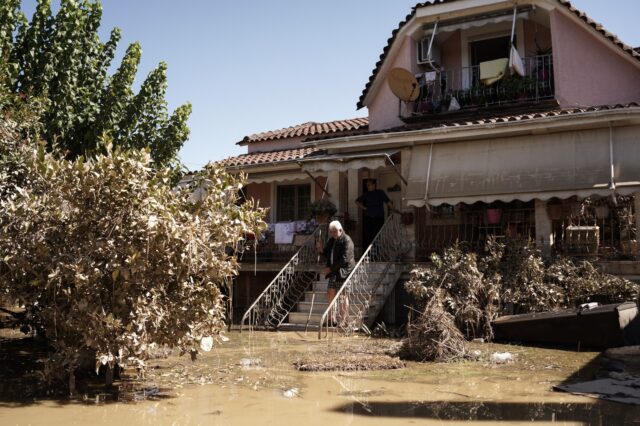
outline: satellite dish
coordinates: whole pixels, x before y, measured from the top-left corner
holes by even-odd
[[[403,68],[392,68],[389,74],[388,83],[390,88],[394,95],[395,95],[400,99],[407,102],[416,100],[418,97],[420,92],[420,88],[416,79],[411,72]]]

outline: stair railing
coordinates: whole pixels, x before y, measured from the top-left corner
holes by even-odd
[[[307,237],[300,249],[296,252],[244,314],[241,321],[240,332],[247,325],[251,331],[254,327],[278,328],[306,290],[316,278],[317,274],[314,267],[318,262],[318,255],[315,245],[316,240],[326,235],[326,226],[319,225],[313,233]]]
[[[375,299],[376,293],[384,284],[395,285],[387,281],[396,273],[394,266],[399,257],[408,250],[410,246],[400,219],[400,215],[394,212],[388,217],[383,226],[357,263],[334,298],[321,317],[318,337],[322,338],[323,329],[328,333],[328,328],[332,326],[346,334],[363,328],[365,317]]]

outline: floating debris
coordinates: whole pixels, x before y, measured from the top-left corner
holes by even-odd
[[[293,398],[299,396],[299,392],[298,388],[292,388],[287,390],[286,389],[283,393],[283,396],[287,398]]]
[[[443,308],[442,293],[438,291],[427,303],[417,322],[408,325],[408,338],[404,340],[400,352],[400,358],[414,360],[422,362],[428,361],[447,362],[464,358],[467,353],[467,344],[463,335],[456,325],[454,317]]]
[[[323,353],[313,355],[313,357],[300,360],[293,363],[298,371],[355,371],[378,370],[383,370],[404,368],[405,364],[399,358],[386,355],[354,354],[332,354]]]
[[[248,367],[261,365],[262,361],[261,359],[257,358],[242,358],[239,362],[239,364],[243,367]]]
[[[492,354],[491,359],[494,364],[501,364],[510,363],[514,361],[512,354],[508,352],[497,352]]]

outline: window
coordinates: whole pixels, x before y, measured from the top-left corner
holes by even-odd
[[[304,220],[308,218],[309,212],[309,207],[311,199],[311,187],[308,185],[295,185],[277,186],[277,215],[276,219],[278,222],[285,221]]]
[[[471,65],[474,66],[486,61],[509,57],[511,41],[509,36],[501,37],[482,40],[470,43]]]

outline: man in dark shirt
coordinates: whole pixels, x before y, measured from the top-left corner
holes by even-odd
[[[393,208],[393,204],[384,191],[376,188],[376,183],[374,179],[370,179],[366,181],[367,191],[363,193],[360,197],[356,199],[356,204],[363,209],[363,252],[368,248],[383,225],[385,217],[384,204],[386,204],[390,209]]]

